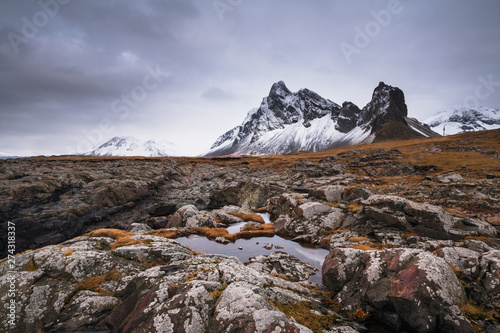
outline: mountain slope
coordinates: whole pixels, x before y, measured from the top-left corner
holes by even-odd
[[[183,149],[170,142],[166,141],[151,140],[143,141],[133,137],[119,137],[117,136],[98,146],[92,151],[85,154],[91,156],[142,156],[153,157],[176,156],[185,156],[186,154]]]
[[[491,108],[481,107],[470,108],[466,107],[460,107],[445,111],[440,112],[424,121],[433,130],[439,133],[443,133],[443,128],[445,134],[448,135],[456,134],[464,132],[487,130],[500,128],[500,110]]]
[[[253,155],[284,154],[297,151],[319,151],[353,144],[368,143],[375,141],[428,136],[424,131],[415,130],[407,124],[407,109],[402,91],[398,88],[387,85],[382,82],[375,88],[371,101],[362,109],[350,102],[344,102],[341,106],[307,89],[302,89],[297,92],[293,93],[287,88],[284,82],[280,81],[273,85],[268,96],[263,99],[260,107],[250,111],[242,124],[225,133],[217,139],[206,156],[234,155]]]

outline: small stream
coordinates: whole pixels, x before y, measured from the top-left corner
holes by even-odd
[[[178,238],[175,240],[198,252],[205,253],[229,255],[238,257],[243,262],[248,262],[249,258],[261,255],[268,255],[275,251],[285,252],[296,257],[302,261],[309,263],[318,269],[315,275],[311,276],[310,280],[318,284],[322,284],[321,279],[321,268],[326,256],[330,252],[321,248],[306,247],[297,242],[285,239],[276,235],[272,237],[257,237],[250,239],[238,239],[235,243],[221,244],[198,235],[189,235],[191,236]],[[230,234],[239,232],[246,222],[242,222],[231,225],[227,229]],[[269,213],[260,214],[264,219],[265,223],[271,223],[269,219]],[[269,251],[263,247],[270,243],[275,246]]]

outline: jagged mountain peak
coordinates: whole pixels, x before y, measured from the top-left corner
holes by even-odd
[[[405,118],[407,117],[408,112],[403,91],[399,88],[388,85],[383,82],[380,82],[373,92],[372,99],[363,110],[365,114],[364,117],[364,122],[370,124],[372,129],[372,133],[376,133],[377,131],[382,130],[387,125],[393,122],[400,122],[407,125]]]
[[[345,102],[341,106],[327,99],[308,89],[302,89],[297,92],[291,92],[282,80],[272,85],[269,96],[263,98],[260,107],[249,112],[243,123],[219,137],[206,156],[213,156],[233,154],[251,154],[255,155],[276,154],[283,154],[301,150],[307,150],[318,151],[347,145],[372,142],[378,136],[384,139],[391,139],[415,137],[426,135],[420,131],[416,131],[406,122],[407,110],[403,93],[401,89],[380,82],[373,92],[372,99],[362,110],[351,102]]]
[[[269,93],[269,97],[273,97],[277,96],[281,97],[285,97],[293,93],[288,89],[286,85],[283,81],[280,81],[273,84]]]

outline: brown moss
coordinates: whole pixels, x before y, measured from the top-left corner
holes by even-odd
[[[455,275],[458,275],[461,270],[461,269],[458,268],[452,264],[450,262],[446,261],[450,268],[451,268]]]
[[[272,276],[280,278],[286,280],[291,281],[295,281],[296,279],[294,277],[288,276],[281,274],[271,273]]]
[[[470,321],[473,326],[475,332],[482,332],[482,329],[477,325],[477,321],[481,320],[482,321],[486,321],[491,324],[497,325],[500,324],[500,310],[496,309],[489,309],[487,310],[483,307],[478,305],[472,301],[468,301],[467,303],[463,303],[460,307],[461,313]]]
[[[27,265],[27,267],[26,271],[31,272],[36,271],[36,266],[35,268],[34,261],[32,260],[30,260]]]
[[[314,332],[321,332],[325,329],[332,325],[336,325],[340,318],[334,315],[319,315],[315,313],[311,312],[314,308],[311,302],[304,301],[295,303],[284,304],[280,302],[275,302],[271,304],[285,314],[289,318],[293,317],[298,323],[309,328]]]
[[[67,249],[64,253],[65,256],[69,256],[73,253],[74,253],[75,250],[73,249]]]
[[[108,290],[102,289],[101,289],[98,294],[100,296],[107,296],[116,297],[116,294],[115,293]]]
[[[198,227],[194,227],[190,230],[194,233],[205,236],[209,239],[215,239],[219,237],[223,237],[229,240],[234,242],[236,239],[234,235],[230,235],[226,229],[224,228],[218,228]]]
[[[350,204],[346,206],[348,207],[347,208],[348,212],[356,214],[360,214],[361,213],[363,209],[363,205],[357,204]]]
[[[384,249],[391,248],[396,248],[398,247],[391,244],[371,243],[373,244],[357,244],[349,246],[348,247],[350,248],[357,249],[365,251],[375,250],[376,251],[380,251]]]
[[[110,249],[113,250],[119,247],[131,245],[136,244],[149,242],[151,240],[143,239],[131,239],[130,237],[136,234],[122,230],[116,229],[99,229],[86,234],[86,236],[93,237],[107,237],[115,239],[116,241],[110,244]]]
[[[259,223],[264,223],[264,221],[263,217],[257,214],[249,214],[237,212],[233,213],[228,213],[228,214],[242,219],[246,221],[258,222]]]
[[[101,291],[101,284],[106,282],[113,281],[121,281],[123,276],[118,272],[116,268],[115,268],[100,276],[90,277],[87,278],[78,282],[77,291],[84,290],[88,290],[97,292]]]
[[[348,318],[357,322],[362,323],[366,322],[371,316],[368,312],[364,311],[361,307],[358,306],[355,311],[347,313]]]
[[[247,239],[255,237],[272,237],[274,234],[274,224],[264,224],[256,228],[255,226],[249,227],[245,226],[244,230],[240,232],[233,234],[229,234],[225,228],[217,228],[199,227],[195,227],[191,229],[193,233],[205,236],[209,239],[215,239],[219,237],[225,238],[232,242],[234,242],[238,239],[242,238]]]
[[[273,224],[264,224],[258,227],[252,226],[251,230],[245,230],[246,225],[241,232],[235,234],[236,238],[238,239],[242,238],[247,239],[255,237],[270,237],[274,236],[275,233]]]
[[[170,239],[174,239],[178,237],[178,231],[176,230],[169,230],[159,229],[161,230],[156,230],[150,231],[145,234],[150,235],[152,235],[160,237],[162,237]]]
[[[489,243],[494,243],[493,240],[485,236],[469,236],[465,237],[465,240],[477,240]]]
[[[405,231],[403,234],[402,238],[406,240],[407,239],[411,237],[418,237],[419,235],[415,233]]]
[[[137,244],[142,243],[146,243],[150,241],[151,240],[145,239],[133,239],[126,237],[118,239],[115,243],[110,244],[110,249],[113,250],[119,247]]]
[[[365,237],[352,237],[348,240],[351,242],[360,242],[367,241],[371,242],[371,240],[369,238]]]
[[[116,229],[99,229],[91,232],[85,235],[85,236],[92,237],[108,237],[117,240],[120,238],[133,236],[135,234],[133,233],[122,230]]]

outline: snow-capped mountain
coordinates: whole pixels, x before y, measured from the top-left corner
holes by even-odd
[[[500,128],[500,110],[491,108],[481,107],[476,107],[472,108],[468,107],[459,107],[449,110],[440,112],[424,121],[430,128],[439,133],[443,133],[443,128],[445,136],[465,132],[487,130]]]
[[[302,89],[294,93],[287,88],[284,82],[280,81],[273,85],[268,96],[263,99],[260,107],[250,111],[241,125],[236,127],[219,137],[205,156],[235,155],[251,155],[284,154],[297,151],[319,151],[342,146],[364,143],[369,143],[375,140],[383,140],[438,135],[429,130],[426,135],[423,131],[409,125],[406,119],[407,111],[403,92],[398,88],[392,87],[381,82],[374,91],[371,101],[362,109],[350,102],[344,102],[342,106],[320,96],[314,92],[307,89]],[[414,119],[413,123],[425,128],[425,126]]]
[[[186,156],[186,152],[178,146],[170,142],[163,140],[162,141],[156,140],[141,140],[134,137],[119,137],[117,136],[98,146],[93,150],[85,154],[91,156],[142,156],[153,157],[176,156]]]

